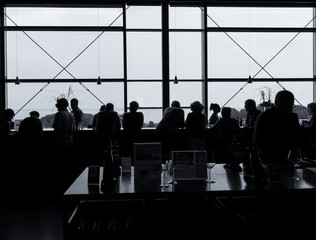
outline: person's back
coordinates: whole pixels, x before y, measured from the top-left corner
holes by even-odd
[[[79,103],[78,99],[74,98],[72,98],[70,102],[72,111],[73,116],[74,114],[75,122],[75,129],[78,130],[82,127],[83,119],[83,112],[79,107]]]
[[[55,115],[53,125],[53,132],[54,142],[57,146],[64,147],[72,146],[73,144],[73,132],[75,125],[75,121],[74,117],[72,113],[68,111],[67,106],[68,108],[68,103],[67,99],[63,98],[61,98],[57,100],[56,106],[58,110],[58,111]]]
[[[209,119],[209,125],[210,127],[214,125],[219,119],[218,113],[220,113],[221,109],[219,105],[220,104],[215,103],[211,103],[210,106],[210,110],[213,111]]]
[[[92,125],[92,129],[95,130],[96,130],[96,125],[97,119],[100,113],[104,111],[105,109],[105,105],[101,105],[101,106],[98,113],[95,114],[93,118]]]
[[[261,113],[257,118],[254,129],[253,142],[254,143],[262,162],[267,164],[272,163],[288,163],[288,157],[289,151],[297,150],[299,133],[299,126],[298,115],[292,112],[294,101],[294,95],[289,91],[283,90],[278,92],[275,98],[275,106]]]
[[[231,117],[231,108],[227,107],[223,107],[221,112],[222,116],[216,123],[212,128],[215,131],[217,131],[217,135],[220,140],[228,144],[230,144],[239,137],[240,130],[239,125],[237,120]]]
[[[97,145],[101,148],[105,149],[106,148],[109,141],[115,141],[119,139],[119,133],[121,126],[120,119],[118,114],[114,109],[114,105],[111,103],[107,103],[104,111],[99,113],[98,117],[96,120],[96,137]]]
[[[139,105],[136,101],[132,101],[130,104],[130,112],[128,112],[124,113],[123,118],[122,126],[124,131],[126,132],[128,136],[133,137],[135,137],[140,134],[144,121],[144,116],[142,112],[137,112]]]
[[[43,130],[42,122],[39,118],[39,113],[36,111],[32,111],[31,113],[30,111],[30,116],[23,119],[20,124],[18,131],[19,136],[24,143],[25,144],[29,145],[33,143],[40,143]]]
[[[163,118],[161,120],[158,124],[156,128],[157,129],[163,129],[169,132],[177,132],[179,128],[183,128],[185,124],[184,110],[180,108],[180,103],[177,101],[173,101],[170,107],[166,108],[163,114]]]
[[[186,146],[192,149],[202,150],[206,149],[206,123],[207,125],[206,117],[204,113],[202,113],[204,106],[198,101],[194,101],[196,102],[191,103],[190,107],[192,112],[188,113],[187,117],[185,121],[186,139]]]
[[[141,136],[142,134],[141,130],[144,122],[144,116],[142,112],[137,112],[138,108],[139,110],[139,105],[137,101],[133,101],[129,103],[130,108],[130,112],[128,112],[124,113],[123,118],[122,124],[123,130],[123,136],[120,142],[120,147],[121,155],[123,156],[127,156],[132,158],[132,165],[134,164],[133,159],[133,144],[136,142],[140,141]]]
[[[231,117],[231,107],[223,107],[221,111],[222,116],[211,129],[216,137],[215,145],[215,156],[218,161],[226,162],[225,167],[231,167],[239,171],[240,169],[239,162],[234,161],[233,153],[231,151],[231,147],[233,143],[239,141],[240,133],[240,128],[237,120]]]
[[[155,135],[157,139],[161,142],[161,146],[163,157],[163,161],[167,160],[170,151],[175,150],[181,148],[183,139],[182,140],[178,130],[184,128],[185,122],[184,110],[180,108],[180,102],[175,100],[170,104],[172,105],[164,110],[163,116],[161,120],[156,127]]]

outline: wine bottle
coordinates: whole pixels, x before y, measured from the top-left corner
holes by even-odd
[[[103,178],[101,183],[101,187],[103,191],[105,191],[113,189],[114,185],[115,178],[114,177],[114,161],[113,157],[112,148],[111,144],[108,144],[107,150],[105,152],[103,167]]]

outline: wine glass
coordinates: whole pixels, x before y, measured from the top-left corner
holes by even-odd
[[[161,182],[160,187],[165,188],[170,186],[166,183],[166,177],[167,165],[166,163],[162,163],[161,166]]]
[[[210,161],[209,163],[208,161],[206,165],[207,169],[207,180],[206,178],[205,182],[209,183],[213,183],[217,182],[213,180],[211,178],[211,170],[216,164],[216,162],[214,161]]]

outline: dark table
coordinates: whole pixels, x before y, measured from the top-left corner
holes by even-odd
[[[99,212],[105,212],[108,216],[107,220],[123,215],[125,219],[130,218],[141,219],[142,224],[147,223],[146,227],[159,224],[161,220],[165,218],[165,213],[170,212],[176,222],[182,222],[178,226],[183,227],[184,222],[200,226],[207,223],[196,220],[205,217],[209,219],[209,213],[212,213],[212,220],[207,220],[214,224],[215,218],[217,224],[227,224],[231,222],[236,223],[236,216],[243,216],[242,220],[237,223],[249,223],[255,213],[256,221],[262,223],[269,216],[273,215],[273,221],[292,221],[298,217],[301,223],[305,223],[305,218],[312,214],[316,213],[316,208],[313,207],[316,194],[316,176],[314,172],[315,168],[305,169],[296,169],[284,175],[281,182],[275,183],[269,182],[263,185],[245,181],[243,177],[243,172],[236,172],[224,168],[222,164],[217,164],[212,170],[212,178],[216,183],[206,183],[202,180],[188,180],[180,181],[176,184],[171,184],[166,188],[160,188],[160,181],[149,184],[135,184],[133,166],[131,172],[121,174],[117,179],[114,189],[106,192],[102,192],[99,185],[89,187],[87,183],[88,173],[88,168],[85,169],[64,194],[65,206],[64,220],[65,228],[65,239],[73,234],[83,235],[78,229],[80,215],[90,219],[92,215],[100,219]],[[167,181],[171,180],[171,174],[166,174]],[[93,232],[90,227],[89,233]],[[299,177],[300,181],[294,178]],[[259,216],[263,219],[258,220]],[[102,173],[102,167],[99,172]]]

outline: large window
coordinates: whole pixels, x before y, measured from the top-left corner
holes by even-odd
[[[149,3],[145,6],[135,5],[128,5],[88,7],[6,7],[4,19],[5,55],[6,107],[10,107],[17,113],[14,119],[23,119],[32,110],[40,111],[41,117],[56,113],[55,104],[57,97],[77,98],[83,111],[91,116],[97,112],[102,104],[112,102],[120,115],[128,110],[129,102],[136,100],[140,105],[140,110],[144,113],[146,126],[154,127],[161,119],[164,107],[174,100],[179,100],[187,115],[191,103],[196,100],[201,101],[205,106],[206,114],[209,115],[209,104],[215,102],[222,106],[229,106],[239,111],[244,108],[244,101],[252,97],[259,105],[262,101],[262,90],[272,101],[277,90],[287,89],[295,93],[296,105],[305,105],[315,100],[313,95],[315,68],[314,9],[310,7],[225,7],[209,6],[205,9],[200,6],[182,6],[178,4],[171,5],[167,8]],[[162,16],[168,16],[168,24],[163,24],[164,20]],[[98,78],[101,84],[97,84]]]

